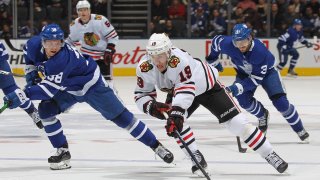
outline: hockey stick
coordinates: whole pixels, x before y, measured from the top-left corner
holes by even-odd
[[[12,51],[23,52],[23,50],[15,48],[12,44],[9,38],[10,37],[5,37],[4,40],[8,46]]]
[[[247,149],[248,148],[242,148],[240,138],[239,136],[236,136],[238,147],[239,152],[242,153],[246,153]]]
[[[2,70],[0,70],[0,74],[5,75],[12,75],[18,77],[24,77],[24,75],[22,75],[10,72]]]
[[[188,153],[192,159],[196,164],[199,169],[200,169],[203,174],[207,179],[207,180],[211,180],[208,174],[202,167],[198,161],[192,153],[188,146],[183,139],[178,131],[175,128],[174,132],[181,142],[186,150],[187,150]],[[162,114],[166,117],[164,118],[168,119],[168,115],[167,112],[162,112]]]
[[[8,108],[8,104],[6,103],[1,107],[0,112],[0,114],[6,109]]]
[[[196,164],[199,169],[200,169],[203,174],[207,179],[207,180],[211,180],[207,172],[205,171],[196,158],[192,153],[191,151],[183,139],[180,134],[177,130],[174,130],[174,131],[176,135],[179,139],[185,148],[192,159]]]

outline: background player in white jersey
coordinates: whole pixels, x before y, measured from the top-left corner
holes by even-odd
[[[221,83],[217,81],[218,73],[216,69],[198,59],[194,58],[189,54],[181,49],[172,47],[171,41],[165,33],[159,34],[154,33],[150,38],[146,47],[147,55],[142,58],[137,68],[137,83],[135,91],[135,98],[138,108],[145,113],[160,119],[165,119],[162,114],[165,110],[169,116],[167,120],[166,130],[169,136],[174,136],[174,129],[177,129],[185,138],[194,153],[199,152],[191,143],[186,136],[191,136],[194,142],[194,138],[190,129],[184,126],[185,120],[201,105],[207,109],[218,118],[219,122],[223,124],[233,134],[241,137],[248,146],[257,152],[281,173],[287,169],[288,164],[275,153],[271,145],[262,132],[256,127],[250,124],[246,118],[240,111]],[[173,90],[173,96],[171,106],[156,101],[156,87],[162,91]],[[206,167],[206,163],[201,163],[203,156],[196,155],[197,159],[200,157],[199,162]]]
[[[39,117],[38,111],[35,107],[34,105],[27,97],[23,96],[22,90],[18,87],[16,83],[12,74],[6,75],[0,73],[0,88],[3,92],[5,96],[8,95],[13,92],[19,94],[18,98],[25,99],[25,103],[21,104],[20,107],[22,109],[31,117],[38,128],[40,129],[44,128],[40,118]],[[11,69],[9,63],[8,64],[9,55],[4,45],[0,42],[0,70],[8,72],[11,72]],[[9,106],[10,108],[10,103]]]
[[[56,154],[48,158],[51,169],[55,170],[71,168],[70,163],[71,155],[68,148],[68,142],[64,134],[62,126],[57,116],[76,103],[81,102],[85,102],[101,114],[104,118],[109,120],[118,126],[128,131],[130,135],[149,147],[167,163],[171,163],[173,159],[172,153],[162,146],[148,127],[141,121],[135,118],[133,114],[125,107],[110,87],[104,80],[97,65],[91,57],[84,56],[71,46],[63,42],[64,37],[64,33],[58,25],[54,24],[50,24],[45,26],[39,37],[35,36],[28,40],[24,48],[24,56],[26,63],[29,67],[33,67],[33,71],[29,70],[28,74],[38,70],[46,77],[39,83],[28,87],[23,91],[9,93],[4,98],[5,102],[10,103],[10,108],[14,108],[26,102],[26,98],[20,99],[21,95],[26,96],[32,100],[41,100],[39,107],[39,114],[44,126],[44,129],[53,147],[57,149]]]
[[[107,18],[101,15],[95,14],[91,14],[90,3],[85,0],[81,0],[76,4],[77,12],[79,17],[73,21],[70,25],[70,32],[69,36],[66,40],[66,42],[72,45],[77,45],[80,43],[81,47],[80,50],[82,54],[86,54],[92,57],[97,63],[104,78],[112,85],[112,57],[116,50],[115,49],[119,39],[116,31],[110,22]]]

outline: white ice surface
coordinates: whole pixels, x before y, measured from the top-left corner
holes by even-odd
[[[176,166],[168,165],[155,156],[152,150],[130,136],[126,131],[119,128],[105,119],[86,104],[77,104],[69,113],[58,116],[62,123],[68,140],[72,157],[72,168],[68,170],[54,171],[49,169],[47,159],[54,151],[44,132],[36,128],[29,117],[21,109],[5,110],[0,116],[0,180],[97,180],[103,179],[142,180],[164,180],[197,179],[191,172],[191,161],[185,158],[184,154],[176,144],[172,138],[167,137],[164,127],[165,121],[156,120],[141,113],[137,108],[133,99],[133,92],[135,85],[135,77],[115,77],[115,84],[121,97],[128,109],[147,124],[163,144],[174,153]],[[270,110],[271,119],[267,137],[274,147],[275,151],[283,157],[289,164],[288,174],[280,174],[262,158],[257,153],[251,152],[243,154],[238,152],[235,138],[222,126],[217,123],[217,119],[203,108],[199,108],[188,121],[194,131],[199,148],[207,160],[212,179],[235,180],[247,180],[251,179],[268,180],[317,180],[320,176],[320,77],[300,77],[296,79],[284,78],[289,100],[293,103],[300,114],[306,129],[310,133],[311,144],[300,144],[298,137],[291,129],[286,121],[274,107],[260,86],[255,96]],[[221,81],[226,85],[230,85],[234,77],[222,77]],[[24,78],[16,78],[20,88],[24,85]],[[255,117],[245,113],[251,122],[256,123]],[[160,93],[159,98],[163,101],[164,95]],[[4,94],[0,91],[1,101]]]

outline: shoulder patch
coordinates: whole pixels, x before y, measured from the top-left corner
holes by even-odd
[[[171,68],[173,68],[178,67],[176,66],[180,63],[180,59],[176,56],[171,56],[169,61],[168,64]]]
[[[72,21],[70,24],[70,26],[73,26],[75,23],[75,21]]]
[[[102,16],[100,15],[96,15],[94,19],[97,20],[101,20],[102,18]]]
[[[153,70],[153,65],[151,64],[147,61],[145,62],[144,62],[139,66],[141,70],[141,72],[147,72],[151,70],[152,68]]]

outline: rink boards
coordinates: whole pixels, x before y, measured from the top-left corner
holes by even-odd
[[[147,39],[131,39],[129,40],[120,40],[116,48],[117,52],[115,53],[113,62],[114,68],[114,76],[135,76],[135,68],[142,56],[146,53],[145,48],[146,42],[147,44]],[[299,75],[304,76],[311,76],[320,75],[320,42],[316,39],[309,39],[309,41],[316,44],[311,48],[307,48],[303,47],[298,49],[300,56],[297,64],[296,71]],[[199,58],[204,61],[204,57],[210,52],[211,39],[180,39],[178,40],[172,40],[174,45],[189,52],[194,58]],[[9,60],[12,68],[15,73],[23,74],[23,68],[25,63],[23,57],[23,52],[11,51],[2,39],[1,41],[6,45],[9,55]],[[219,58],[222,63],[224,67],[224,72],[220,75],[234,75],[235,73],[232,67],[229,57],[225,55],[221,55]],[[263,42],[270,50],[275,56],[275,57],[278,62],[278,52],[276,47],[277,39],[261,39]],[[22,49],[23,45],[25,44],[26,40],[11,40],[11,42],[15,48]],[[281,73],[282,75],[286,75],[287,69],[286,67]],[[304,46],[298,42],[295,47],[299,47]],[[287,65],[288,68],[289,61]]]

